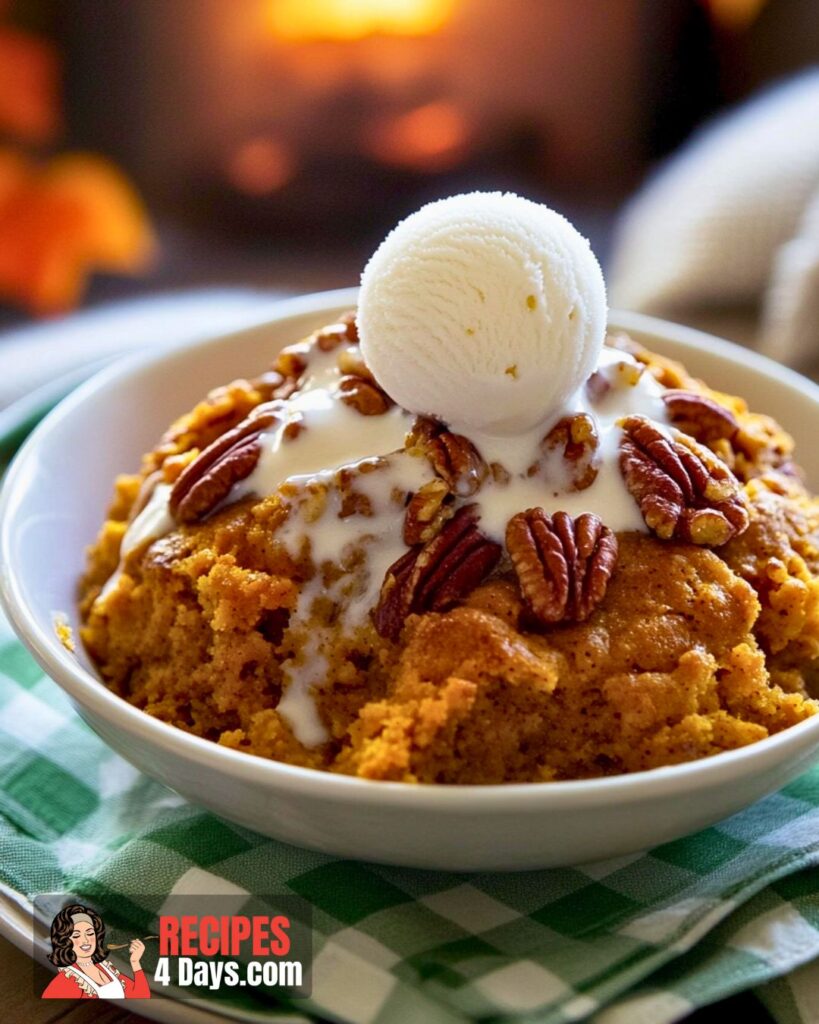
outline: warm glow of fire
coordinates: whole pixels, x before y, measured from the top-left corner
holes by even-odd
[[[289,182],[294,175],[297,161],[291,148],[285,143],[269,137],[256,137],[242,144],[230,157],[226,169],[228,179],[239,191],[252,196],[264,196],[281,188]]]
[[[392,119],[380,122],[370,129],[365,145],[370,154],[383,163],[426,172],[440,172],[454,166],[461,160],[470,141],[472,133],[469,122],[463,112],[452,103],[441,101],[424,105]]]
[[[705,4],[714,20],[724,27],[735,30],[746,28],[754,22],[766,4],[767,0],[704,0]]]
[[[279,38],[295,41],[323,39],[345,40],[356,39],[379,33],[397,35],[422,35],[435,32],[445,24],[453,9],[455,0],[269,0],[270,25]]]

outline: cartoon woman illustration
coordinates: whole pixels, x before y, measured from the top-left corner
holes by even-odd
[[[105,942],[105,926],[101,917],[93,908],[79,904],[70,904],[58,912],[52,921],[51,932],[52,951],[48,958],[60,969],[43,993],[42,998],[103,998],[112,999],[135,998],[150,998],[150,992],[145,974],[141,967],[141,958],[145,948],[141,940],[133,939],[129,945],[133,979],[122,973],[106,958],[108,951]]]

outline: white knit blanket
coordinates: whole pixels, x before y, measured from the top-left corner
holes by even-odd
[[[624,210],[617,228],[609,278],[611,304],[683,319],[686,309],[760,302],[759,347],[768,354],[792,364],[815,362],[819,356],[819,72],[817,68],[774,88],[705,127],[660,168]]]

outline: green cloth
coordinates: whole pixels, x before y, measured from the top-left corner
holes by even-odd
[[[765,983],[819,956],[819,768],[722,824],[643,854],[589,866],[509,874],[453,875],[342,861],[269,840],[198,810],[112,753],[79,718],[59,688],[44,676],[4,623],[0,623],[0,879],[25,897],[62,890],[90,900],[122,894],[122,919],[139,933],[146,923],[141,894],[180,890],[300,894],[313,905],[314,935],[313,997],[296,1005],[301,1011],[347,1022],[446,1024],[476,1020],[543,1022],[589,1019],[604,1024],[661,1024],[737,991]],[[801,994],[780,982],[760,994],[782,1024],[817,1020],[797,1011],[819,991],[818,973],[799,972]],[[236,1011],[253,1006],[252,997],[231,1002]]]

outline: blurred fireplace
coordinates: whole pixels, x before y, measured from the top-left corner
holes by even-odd
[[[542,194],[554,189],[593,195],[624,187],[642,155],[638,119],[642,87],[641,0],[173,0],[131,0],[126,4],[100,4],[98,0],[70,0],[64,26],[68,34],[74,138],[105,150],[132,170],[156,209],[170,208],[229,227],[272,227],[293,232],[352,232],[385,223],[429,197],[468,187],[511,187]]]

